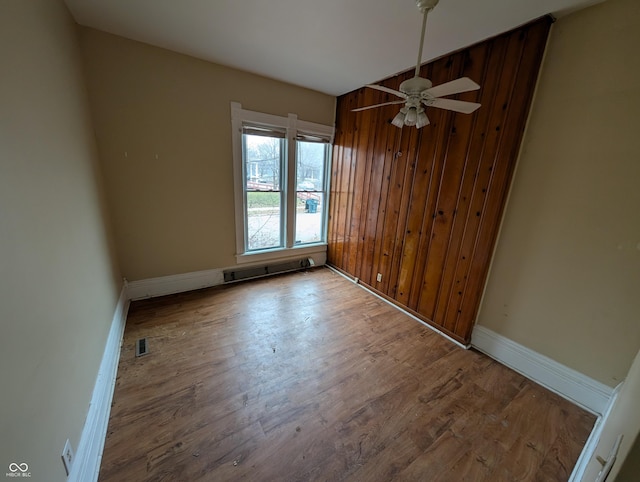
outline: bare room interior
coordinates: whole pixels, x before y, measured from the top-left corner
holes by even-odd
[[[640,5],[633,0],[470,1],[464,0],[248,1],[0,0],[0,312],[0,444],[5,475],[45,481],[242,480],[634,481],[640,472],[640,216],[639,163]]]

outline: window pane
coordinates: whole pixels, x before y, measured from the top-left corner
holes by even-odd
[[[267,191],[272,190],[276,191],[281,189],[281,171],[283,147],[283,139],[276,137],[257,135],[243,134],[246,183],[246,190],[252,190]]]
[[[283,246],[282,240],[281,219],[281,192],[247,192],[247,250],[254,250],[265,249]]]
[[[297,191],[324,191],[324,186],[325,162],[327,155],[327,149],[328,143],[308,142],[298,140],[297,145],[297,160],[296,171]]]
[[[324,241],[323,228],[323,224],[324,194],[317,192],[309,192],[297,191],[296,216],[296,244],[301,244],[319,242]]]

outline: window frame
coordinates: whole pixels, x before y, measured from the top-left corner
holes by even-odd
[[[286,117],[243,109],[240,103],[231,101],[232,143],[236,240],[236,258],[238,263],[255,262],[292,256],[304,256],[316,253],[325,253],[327,245],[328,208],[334,127],[301,120],[294,114],[289,113]],[[269,129],[286,130],[284,161],[285,169],[281,176],[284,204],[281,209],[281,228],[283,232],[283,247],[271,248],[260,250],[247,250],[246,195],[246,183],[244,174],[243,141],[243,129],[246,124]],[[296,178],[297,140],[304,135],[324,139],[328,145],[324,168],[324,201],[321,225],[323,240],[316,243],[295,244],[296,224]]]

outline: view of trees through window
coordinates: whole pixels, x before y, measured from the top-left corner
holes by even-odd
[[[246,238],[248,251],[281,247],[285,246],[284,233],[284,208],[287,195],[284,174],[288,166],[287,158],[286,139],[274,136],[243,134],[246,184]],[[328,143],[296,140],[295,172],[289,174],[295,176],[296,201],[295,230],[295,244],[301,244],[319,242],[323,240],[323,221],[325,168],[328,151]]]

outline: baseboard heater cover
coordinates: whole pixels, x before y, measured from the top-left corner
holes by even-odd
[[[226,270],[223,272],[224,276],[224,282],[227,283],[265,276],[313,267],[314,263],[312,258],[304,258],[302,259],[287,261],[265,265]]]

